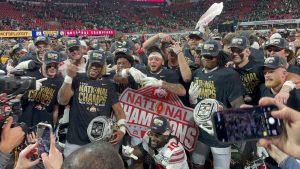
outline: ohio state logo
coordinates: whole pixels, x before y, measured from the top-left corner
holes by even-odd
[[[159,88],[157,89],[156,90],[155,88],[154,95],[160,98],[166,98],[168,93],[167,92],[165,89]]]

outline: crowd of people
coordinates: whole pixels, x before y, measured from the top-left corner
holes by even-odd
[[[82,5],[70,4],[72,5],[58,4],[53,1],[39,2],[42,4],[37,4],[26,2],[17,2],[4,3],[2,11],[4,15],[0,16],[0,28],[7,30],[30,30],[38,28],[44,30],[67,30],[100,29],[114,29],[125,32],[130,33],[140,32],[144,31],[150,33],[162,31],[170,31],[189,30],[195,26],[200,17],[215,1],[201,1],[192,3],[155,7],[156,8],[138,6],[134,6],[127,1],[109,1],[103,0],[101,1],[91,1]],[[212,26],[217,27],[221,23],[234,20],[243,21],[265,20],[272,19],[293,19],[300,16],[299,9],[300,7],[297,1],[287,1],[283,3],[280,1],[270,1],[266,0],[249,3],[247,0],[234,0],[230,3],[224,3],[224,9],[222,14],[215,19]],[[245,9],[244,13],[239,11],[241,7]],[[30,12],[34,7],[35,13]]]
[[[275,104],[279,110],[272,113],[273,116],[289,122],[284,124],[284,132],[277,138],[263,139],[258,142],[245,140],[238,148],[242,158],[238,164],[243,167],[254,158],[252,153],[265,148],[264,155],[273,157],[273,165],[278,165],[283,169],[295,168],[299,165],[299,130],[300,92],[299,88],[300,64],[299,52],[300,46],[298,35],[294,41],[282,37],[274,27],[268,35],[241,33],[225,33],[216,37],[211,35],[207,26],[206,32],[194,31],[176,38],[168,34],[159,33],[147,38],[143,35],[136,37],[119,32],[114,39],[84,36],[80,37],[39,36],[34,39],[21,38],[15,39],[1,39],[1,69],[3,74],[14,77],[17,72],[22,71],[24,76],[36,78],[35,87],[15,96],[20,101],[23,113],[18,118],[18,122],[22,122],[34,130],[24,132],[21,127],[10,127],[13,122],[11,117],[7,118],[1,134],[0,149],[0,163],[2,168],[26,169],[31,167],[52,169],[65,168],[163,168],[171,169],[186,168],[203,169],[210,158],[214,169],[227,169],[237,167],[231,164],[231,143],[221,143],[207,125],[212,123],[210,118],[195,120],[200,132],[195,148],[192,152],[186,152],[182,143],[172,134],[173,130],[168,117],[158,116],[152,119],[148,130],[143,138],[130,137],[127,133],[126,115],[118,98],[126,88],[138,89],[149,86],[155,87],[166,93],[177,95],[184,105],[193,109],[198,103],[207,99],[213,99],[220,103],[221,109],[246,107],[260,105]],[[56,140],[54,134],[50,134],[50,147],[48,153],[39,154],[37,150],[41,139],[33,128],[46,120],[57,132]],[[114,125],[110,118],[113,114],[115,116]],[[14,149],[24,142],[22,148]],[[2,106],[1,111],[7,112]],[[204,112],[211,109],[206,107]],[[211,152],[213,158],[208,157]],[[261,148],[256,148],[256,144]]]

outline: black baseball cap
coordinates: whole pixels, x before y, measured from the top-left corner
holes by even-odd
[[[157,134],[166,135],[170,135],[171,131],[170,125],[167,119],[163,117],[159,116],[158,116],[156,117],[152,120],[150,127],[151,131],[152,132]]]
[[[50,39],[48,37],[42,36],[38,36],[35,40],[34,45],[36,46],[40,43],[44,43],[48,45],[49,43],[50,45]]]
[[[67,39],[66,42],[66,48],[69,49],[73,47],[77,47],[81,46],[81,45],[80,41],[76,38],[69,38],[71,39]]]
[[[220,44],[220,43],[215,40],[208,40],[204,42],[202,48],[201,52],[201,56],[210,56],[217,57],[222,48]]]
[[[43,62],[47,65],[47,64],[54,63],[59,63],[60,61],[60,57],[61,57],[59,52],[53,51],[49,51],[45,53],[44,56]]]
[[[269,57],[265,59],[264,63],[264,67],[266,67],[272,69],[282,68],[286,69],[287,63],[287,61],[283,58],[279,56],[271,56],[273,57]]]
[[[234,37],[231,41],[230,46],[229,44],[229,48],[238,48],[244,50],[245,48],[249,48],[250,46],[250,42],[248,38],[244,36],[238,36]]]
[[[129,49],[127,48],[117,48],[114,53],[115,57],[114,58],[115,65],[116,64],[118,59],[120,58],[124,58],[127,59],[132,66],[134,65],[134,61],[133,57],[130,53]]]
[[[289,43],[286,39],[282,38],[272,38],[274,39],[270,39],[265,47],[267,49],[272,47],[276,47],[281,49],[285,49],[289,50]]]
[[[107,59],[106,53],[102,50],[93,50],[93,51],[89,53],[88,58],[88,63],[90,64],[94,63],[98,63],[102,65],[104,65],[106,62],[106,57]]]
[[[204,38],[204,34],[202,32],[198,31],[194,31],[190,32],[190,33],[188,37],[191,39],[195,38],[194,37],[202,39],[206,39]]]
[[[14,45],[10,52],[10,56],[13,56],[14,55],[19,51],[23,49],[24,49],[22,45],[21,44],[17,44],[15,45]]]

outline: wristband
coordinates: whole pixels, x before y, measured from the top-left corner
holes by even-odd
[[[127,69],[122,69],[120,73],[121,77],[124,77],[125,78],[129,76],[127,72]]]
[[[64,83],[71,84],[72,84],[72,82],[73,78],[67,75],[66,74],[64,81]]]
[[[121,119],[117,121],[117,125],[119,126],[119,130],[125,134],[126,134],[126,119]]]
[[[126,119],[121,119],[117,121],[117,125],[120,126],[124,125],[125,127],[126,125]]]
[[[126,134],[126,127],[124,126],[120,126],[119,128],[119,132],[120,131],[125,134],[124,135]]]
[[[283,85],[283,86],[287,86],[291,88],[292,91],[296,86],[296,84],[292,81],[285,81]]]

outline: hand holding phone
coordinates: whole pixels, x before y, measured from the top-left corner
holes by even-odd
[[[41,156],[41,154],[45,152],[45,153],[49,154],[50,146],[50,134],[53,133],[53,130],[51,125],[46,123],[39,123],[37,126],[37,131],[38,145],[38,155]]]
[[[274,110],[277,110],[277,107],[273,105],[263,106],[263,107],[259,106],[250,108],[230,109],[214,112],[212,118],[213,122],[213,126],[215,133],[216,138],[222,143],[235,143],[239,141],[252,140],[256,140],[260,138],[267,137],[279,136],[281,134],[283,122],[282,121],[271,116],[271,112]]]

